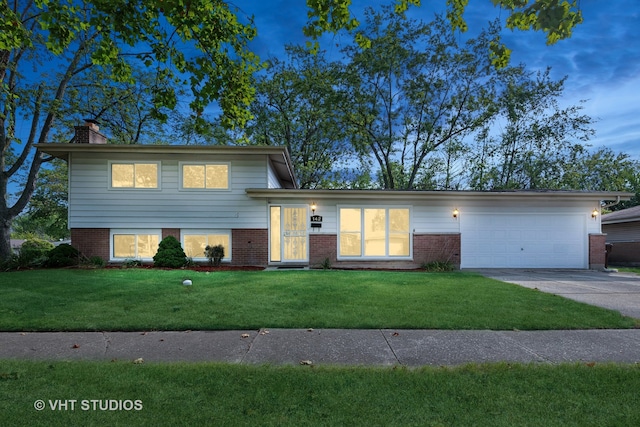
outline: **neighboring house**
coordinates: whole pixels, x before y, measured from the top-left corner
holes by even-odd
[[[428,261],[449,261],[461,268],[602,268],[604,264],[605,242],[600,226],[599,210],[602,200],[629,199],[633,194],[616,192],[528,191],[475,192],[467,191],[302,190],[298,188],[289,152],[283,147],[250,146],[108,145],[94,124],[76,127],[75,144],[38,144],[39,150],[67,161],[69,165],[69,222],[72,244],[88,256],[99,256],[113,263],[132,259],[151,260],[161,239],[171,234],[181,242],[186,253],[196,261],[204,261],[205,245],[222,244],[226,248],[224,261],[233,265],[316,266],[328,260],[333,267],[396,268],[415,268]]]
[[[640,266],[640,206],[635,206],[630,208],[606,214],[602,216],[602,230],[606,235],[606,242],[612,244],[612,249],[609,255],[609,263],[613,265],[628,266]]]
[[[10,243],[12,250],[14,254],[18,254],[22,245],[25,241],[25,239],[10,239]]]

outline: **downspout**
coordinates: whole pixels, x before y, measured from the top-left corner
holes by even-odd
[[[606,209],[610,207],[614,206],[620,203],[621,201],[621,196],[617,196],[617,200],[614,202],[607,204],[606,204],[601,207],[602,209]]]

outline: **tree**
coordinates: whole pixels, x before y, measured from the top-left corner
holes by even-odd
[[[37,187],[24,213],[16,218],[14,225],[14,237],[21,238],[36,237],[49,240],[57,240],[69,237],[67,218],[68,214],[67,164],[63,160],[56,159],[48,167],[41,170]]]
[[[615,152],[609,148],[603,147],[592,151],[583,148],[575,150],[566,161],[561,183],[562,188],[569,189],[596,190],[619,191],[635,192],[636,196],[629,201],[622,202],[611,207],[612,211],[627,208],[640,204],[640,162],[630,158],[629,154]]]
[[[258,80],[256,101],[250,106],[255,118],[248,126],[247,133],[250,143],[266,145],[285,145],[289,150],[296,168],[300,188],[332,187],[347,180],[345,174],[349,173],[348,162],[357,159],[346,137],[346,131],[344,123],[340,116],[340,110],[345,102],[335,88],[342,72],[342,64],[335,62],[327,62],[321,54],[313,55],[299,47],[289,46],[287,52],[289,57],[287,63],[276,59],[271,60],[266,76]]]
[[[486,123],[483,131],[479,133],[477,149],[471,152],[470,165],[468,169],[472,171],[470,181],[472,188],[480,190],[513,188],[522,189],[538,189],[563,188],[563,175],[574,153],[583,151],[582,143],[586,142],[595,131],[591,128],[593,121],[589,116],[581,114],[582,106],[570,106],[563,109],[559,107],[558,100],[562,95],[565,78],[554,82],[550,77],[550,69],[534,74],[526,72],[523,65],[502,70],[500,74],[503,88],[497,100],[498,113],[493,120]]]
[[[352,100],[343,114],[350,125],[353,144],[361,154],[371,156],[377,164],[383,189],[407,189],[426,188],[420,182],[429,182],[428,156],[449,143],[461,140],[482,125],[492,116],[493,82],[495,71],[485,53],[498,30],[495,26],[460,47],[454,33],[441,17],[428,24],[401,18],[388,7],[381,13],[369,9],[363,33],[372,43],[366,50],[356,45],[345,50],[348,58],[347,75],[343,84],[346,98]]]
[[[91,118],[99,123],[101,129],[105,129],[108,134],[110,144],[129,144],[152,143],[162,139],[166,123],[173,112],[167,108],[154,106],[153,95],[161,90],[167,90],[172,84],[166,80],[158,81],[155,72],[141,68],[132,70],[133,81],[114,82],[105,70],[97,68],[88,73],[83,80],[70,85],[66,92],[57,121],[61,134],[65,130],[72,130],[74,125],[86,118]],[[173,85],[178,97],[184,96],[184,88],[178,85]]]
[[[0,260],[7,259],[11,253],[9,239],[12,222],[27,205],[33,193],[41,166],[52,160],[33,148],[35,143],[46,143],[52,140],[64,106],[67,90],[85,80],[90,72],[100,68],[115,82],[133,82],[133,69],[143,67],[154,71],[156,80],[171,83],[157,88],[151,97],[156,117],[163,118],[163,108],[173,109],[176,104],[176,88],[185,85],[191,88],[190,108],[198,115],[212,102],[217,101],[224,113],[222,121],[227,125],[242,124],[250,117],[247,108],[253,94],[250,77],[259,67],[259,60],[246,46],[257,32],[251,22],[244,24],[239,21],[237,9],[233,10],[227,2],[216,0],[142,0],[134,2],[119,0],[52,1],[48,0],[3,0],[0,4],[0,192]],[[20,194],[12,201],[7,195],[8,183],[26,168],[26,178],[22,180]],[[22,118],[29,120],[28,131],[20,135],[17,125]]]
[[[583,22],[579,2],[574,0],[490,0],[495,6],[507,10],[506,27],[512,29],[541,31],[546,34],[547,44],[553,44],[560,40],[571,36],[573,28]],[[326,32],[337,32],[344,29],[351,31],[358,29],[360,22],[352,16],[349,7],[352,0],[307,0],[309,11],[310,23],[303,28],[306,35],[315,39]],[[469,0],[447,0],[447,18],[453,30],[467,31],[467,25],[463,16]],[[497,67],[504,67],[508,64],[510,50],[497,39],[491,44],[492,60]],[[395,0],[394,12],[401,15],[411,6],[420,6],[421,0]],[[363,47],[369,47],[370,39],[364,34],[360,32],[356,34],[356,41]]]

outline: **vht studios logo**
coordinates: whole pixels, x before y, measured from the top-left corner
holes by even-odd
[[[81,400],[73,399],[57,399],[45,401],[37,399],[34,403],[34,408],[39,411],[47,409],[54,411],[74,411],[77,409],[84,411],[139,411],[143,409],[143,404],[141,400],[126,400],[104,399],[85,399]]]

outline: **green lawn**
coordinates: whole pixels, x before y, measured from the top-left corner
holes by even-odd
[[[610,268],[615,268],[619,270],[621,272],[629,272],[633,273],[640,274],[640,267],[619,267],[613,266]]]
[[[628,328],[637,326],[637,321],[614,312],[465,272],[441,273],[365,271],[281,271],[197,273],[179,270],[115,269],[81,270],[62,269],[0,273],[0,331],[106,330],[194,330],[282,328],[406,328],[524,330],[596,328]],[[183,278],[193,279],[193,287],[182,286]]]
[[[285,367],[205,364],[143,364],[72,362],[34,362],[0,361],[0,418],[6,426],[131,425],[175,426],[198,425],[244,426],[304,426],[308,425],[389,426],[629,426],[640,425],[640,367],[636,365],[520,365],[516,364],[470,365],[454,368],[391,369],[387,368]],[[57,400],[76,400],[74,411],[68,402],[65,410],[52,410],[50,406]],[[39,412],[33,408],[36,400],[43,400],[45,408]],[[100,410],[100,405],[112,405],[115,410]],[[139,409],[120,410],[134,405]]]

